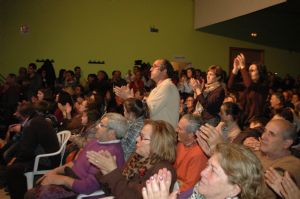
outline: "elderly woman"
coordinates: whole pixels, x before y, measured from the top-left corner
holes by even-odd
[[[222,84],[224,72],[223,72],[222,68],[216,65],[213,65],[208,68],[207,73],[207,81],[206,85],[200,84],[198,80],[192,79],[190,80],[190,84],[192,85],[194,92],[196,96],[196,101],[197,101],[195,113],[200,114],[206,122],[214,126],[217,126],[220,121],[219,115],[220,109],[221,106],[225,97],[225,90]]]
[[[201,173],[201,180],[194,188],[194,192],[190,198],[193,199],[220,199],[231,198],[254,199],[261,198],[263,188],[265,187],[262,165],[254,153],[250,150],[241,145],[231,144],[218,144],[213,154],[209,160],[206,168]],[[171,174],[165,170],[161,170],[158,174],[152,176],[143,191],[143,199],[165,199],[176,198],[175,191],[169,198],[169,194],[166,191],[170,184]]]
[[[177,137],[174,129],[168,122],[160,121],[146,120],[145,124],[136,140],[137,141],[135,153],[129,158],[122,170],[117,168],[114,157],[105,151],[99,152],[91,152],[87,153],[90,162],[99,168],[100,170],[97,176],[98,181],[104,185],[108,185],[104,189],[106,193],[110,193],[116,198],[129,198],[131,199],[142,198],[142,187],[149,183],[148,179],[162,168],[166,168],[171,171],[173,177],[170,180],[171,191],[176,180],[176,173],[172,165],[175,159],[176,153],[176,145]]]

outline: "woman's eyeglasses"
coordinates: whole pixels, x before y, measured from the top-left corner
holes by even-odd
[[[143,134],[141,133],[140,132],[139,136],[141,140],[150,140],[148,141],[152,140],[149,138],[145,138]]]

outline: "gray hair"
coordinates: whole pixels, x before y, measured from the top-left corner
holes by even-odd
[[[187,125],[185,130],[186,132],[195,134],[196,132],[200,127],[200,126],[204,125],[204,122],[200,116],[193,114],[186,114],[182,116],[182,119],[186,119],[188,121],[188,125]]]
[[[297,138],[297,133],[295,125],[288,121],[289,120],[281,119],[274,119],[269,122],[275,122],[278,127],[279,124],[280,129],[282,132],[282,136],[284,140],[289,139],[293,140],[294,144]]]
[[[120,114],[116,113],[107,113],[102,116],[102,120],[104,118],[108,118],[108,126],[109,128],[114,130],[116,135],[117,139],[120,139],[124,137],[125,133],[126,133],[128,128],[128,124],[126,118]]]

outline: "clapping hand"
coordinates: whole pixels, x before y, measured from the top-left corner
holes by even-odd
[[[65,110],[67,114],[70,113],[71,113],[72,109],[72,105],[71,107],[70,103],[67,102],[65,106]]]
[[[179,193],[179,190],[177,190],[169,194],[170,187],[172,179],[171,172],[165,168],[159,170],[158,174],[156,174],[150,177],[150,179],[146,181],[146,188],[145,186],[142,190],[142,194],[144,199],[174,199],[176,198],[178,193]]]
[[[215,146],[219,143],[220,143],[224,142],[223,138],[219,131],[216,130],[216,128],[208,124],[204,124],[206,125],[202,125],[198,131],[196,132],[197,140],[198,143],[204,152],[209,156],[210,156]]]
[[[201,94],[204,88],[205,83],[204,82],[204,81],[200,83],[200,81],[194,78],[191,78],[189,82],[189,84],[193,89],[196,94],[199,95]]]
[[[99,168],[104,175],[111,172],[112,171],[117,168],[116,157],[117,156],[112,156],[108,151],[104,151],[102,150],[98,152],[93,151],[89,151],[88,150],[87,155],[89,162]]]
[[[299,199],[300,197],[300,190],[287,171],[285,171],[282,181],[280,190],[281,196],[282,194],[285,199]]]
[[[129,85],[125,86],[120,86],[122,87],[115,86],[113,89],[114,93],[121,98],[125,100],[128,98],[134,97],[134,93],[132,88],[131,90],[129,87]]]
[[[260,140],[257,140],[257,139],[253,137],[249,137],[245,139],[243,143],[244,145],[255,151],[258,151],[260,148]]]
[[[237,74],[239,70],[245,68],[245,58],[243,54],[241,52],[234,60],[233,64],[233,68],[232,72],[235,74]]]
[[[270,167],[266,172],[265,177],[266,182],[277,194],[285,199],[299,199],[300,197],[300,191],[298,187],[294,181],[292,179],[287,171],[285,171],[283,176],[278,173],[274,168]]]
[[[265,176],[265,180],[269,187],[271,187],[278,195],[282,197],[281,192],[280,194],[280,189],[283,176],[278,173],[279,172],[274,169],[275,168],[270,167],[267,171],[266,169]]]

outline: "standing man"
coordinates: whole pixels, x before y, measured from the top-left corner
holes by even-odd
[[[85,87],[87,82],[83,76],[82,75],[82,71],[80,66],[75,66],[74,69],[74,75],[77,85],[82,85],[80,86]]]
[[[38,89],[42,87],[42,80],[41,76],[37,73],[37,68],[36,64],[32,63],[31,62],[28,66],[27,73],[28,71],[28,80],[23,82],[23,86],[26,88],[26,92],[23,94],[27,95],[25,96],[25,100],[26,100],[30,101],[33,96],[35,96],[38,90]]]
[[[170,123],[175,129],[178,123],[179,115],[179,102],[180,100],[179,93],[176,86],[172,83],[171,79],[173,75],[174,70],[171,64],[168,60],[164,59],[157,59],[153,64],[150,70],[151,72],[151,79],[156,82],[156,87],[151,91],[149,97],[145,100],[150,110],[150,119],[155,120],[163,120]],[[125,87],[115,87],[114,90],[117,95],[124,99],[126,99],[133,96],[133,92],[129,90],[129,86]]]

